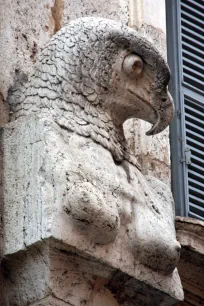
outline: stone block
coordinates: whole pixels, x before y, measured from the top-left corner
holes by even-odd
[[[26,305],[31,306],[85,306],[89,305],[96,306],[119,306],[173,305],[177,302],[179,288],[175,288],[177,291],[177,297],[157,288],[130,275],[109,265],[101,260],[97,260],[91,255],[53,239],[51,238],[29,247],[25,250],[4,258],[2,265],[4,280],[4,300],[2,305],[7,306],[22,306]],[[175,271],[172,276],[168,278],[168,283],[173,277],[172,287],[178,284],[178,277]],[[161,278],[157,278],[158,282],[162,282]],[[154,276],[150,274],[149,279]],[[164,287],[166,282],[163,282]]]
[[[118,305],[139,305],[129,301],[134,296],[143,295],[147,287],[149,294],[145,305],[159,305],[155,294],[155,290],[165,303],[161,305],[171,305],[182,299],[182,290],[178,274],[175,267],[179,257],[179,245],[175,238],[173,201],[164,184],[153,178],[145,178],[136,167],[127,162],[118,165],[114,162],[110,152],[90,139],[62,129],[52,120],[32,115],[9,124],[4,130],[3,138],[4,150],[4,253],[5,259],[10,258],[12,265],[11,272],[23,279],[31,292],[31,298],[27,299],[27,294],[22,294],[24,300],[18,303],[18,306],[28,305],[28,300],[33,302],[37,298],[42,301],[35,305],[55,305],[54,297],[49,302],[43,301],[49,292],[52,266],[62,277],[64,271],[58,272],[58,255],[52,257],[52,265],[49,256],[51,248],[58,254],[64,254],[71,248],[79,262],[82,255],[90,260],[90,267],[87,263],[87,269],[96,264],[96,271],[90,274],[103,277],[104,270],[103,265],[107,267],[109,273],[107,277],[111,294],[118,292],[124,287],[123,297],[128,303]],[[29,259],[29,248],[37,248],[38,244],[44,242],[48,250],[44,253],[39,251],[42,261],[35,260],[33,269],[27,270],[26,265],[32,267],[32,263],[13,264],[13,260],[19,255],[18,263],[22,260],[20,254],[28,254],[24,256]],[[62,281],[52,287],[58,290],[58,297],[63,296]],[[70,302],[62,297],[62,305],[81,305],[78,300]],[[23,273],[13,272],[13,266],[22,269]],[[54,241],[54,246],[50,247],[49,240]],[[41,293],[36,293],[39,284]],[[118,281],[112,281],[115,274]],[[63,284],[66,293],[68,287]],[[80,261],[79,266],[84,265]]]

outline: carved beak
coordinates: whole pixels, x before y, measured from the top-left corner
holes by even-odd
[[[145,135],[153,135],[157,134],[161,132],[168,126],[170,122],[173,118],[174,112],[174,107],[173,100],[167,89],[170,77],[169,67],[164,63],[160,63],[160,67],[156,76],[151,75],[151,69],[145,68],[143,66],[143,62],[140,57],[133,54],[129,54],[131,55],[126,56],[123,62],[123,72],[129,77],[129,81],[127,84],[127,91],[132,95],[132,99],[129,100],[134,103],[134,107],[130,101],[129,108],[129,117],[135,117],[141,119],[150,123],[152,123],[152,127]],[[137,86],[135,86],[135,80],[137,80]],[[139,78],[136,73],[139,73]],[[144,75],[142,78],[142,74]]]
[[[162,95],[160,90],[158,93],[155,89],[152,92],[152,97],[148,101],[149,93],[145,92],[142,96],[135,92],[133,87],[128,87],[128,91],[132,96],[134,102],[134,106],[130,110],[130,117],[134,117],[148,122],[152,124],[152,126],[150,130],[146,132],[146,135],[153,135],[157,134],[161,132],[168,126],[170,122],[173,118],[174,112],[174,107],[173,100],[171,96],[167,90],[163,91]],[[135,103],[137,107],[135,112]]]
[[[164,102],[160,101],[157,100],[160,98],[156,98],[156,103],[151,103],[153,107],[157,114],[157,119],[151,122],[153,125],[151,129],[145,134],[148,135],[148,136],[157,134],[163,131],[169,124],[173,118],[174,114],[174,107],[173,100],[170,94],[168,92],[167,94],[167,98]]]

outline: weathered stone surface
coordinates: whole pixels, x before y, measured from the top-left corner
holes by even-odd
[[[123,134],[123,123],[128,119],[134,117],[142,119],[152,124],[151,129],[145,133],[149,135],[154,135],[159,133],[167,127],[173,116],[174,110],[172,99],[167,89],[170,76],[169,68],[164,59],[152,45],[135,31],[119,23],[107,19],[90,17],[79,19],[71,23],[56,34],[44,49],[36,64],[35,71],[24,85],[16,83],[13,87],[9,98],[9,102],[14,113],[12,119],[15,119],[33,113],[41,115],[50,115],[60,126],[73,131],[83,136],[91,138],[109,150],[118,162],[126,159],[136,164],[133,160],[134,156],[131,157]],[[140,64],[139,73],[136,69]],[[131,64],[127,62],[131,57]]]
[[[137,253],[136,257],[141,257],[140,261],[157,269],[168,272],[174,270],[179,254],[179,246],[175,239],[173,200],[170,205],[166,206],[166,202],[170,202],[171,196],[167,194],[165,185],[158,181],[149,179],[149,183],[135,166],[125,162],[120,166],[115,165],[110,152],[91,140],[62,129],[52,121],[32,117],[10,124],[5,131],[4,137],[5,171],[5,207],[4,211],[5,221],[5,254],[16,252],[33,243],[51,236],[75,246],[87,249],[87,245],[92,241],[103,244],[115,241],[120,231],[125,232],[133,253]],[[164,260],[160,259],[164,256]]]
[[[45,45],[56,32],[64,25],[74,19],[84,16],[100,16],[121,21],[127,25],[129,16],[128,7],[128,0],[119,1],[115,0],[109,1],[100,0],[96,3],[92,0],[73,1],[69,0],[47,0],[43,1],[39,0],[22,0],[18,1],[12,0],[0,0],[0,17],[1,21],[0,28],[0,66],[2,72],[0,76],[0,90],[6,100],[9,87],[13,84],[15,75],[21,71],[29,75],[33,70],[33,65],[37,56]]]
[[[136,26],[139,30],[142,26],[147,25],[151,26],[149,27],[154,27],[157,32],[161,32],[166,33],[166,17],[165,0],[157,0],[153,1],[147,0],[141,0],[133,1],[135,0],[130,0],[130,16],[129,25],[132,26]]]
[[[149,0],[143,0],[143,13],[144,23],[154,27],[163,32],[166,33],[166,16],[165,1],[163,0],[157,0],[153,1]],[[156,17],[157,15],[157,19]]]
[[[121,21],[126,24],[130,23],[131,26],[137,26],[139,32],[154,44],[162,54],[166,54],[165,46],[166,46],[164,31],[165,33],[165,0],[159,0],[155,3],[148,3],[142,0],[132,1],[133,5],[126,0],[120,1],[110,1],[98,0],[96,4],[95,1],[45,0],[46,1],[36,0],[35,3],[31,0],[23,0],[19,1],[9,0],[5,1],[0,1],[0,17],[1,21],[0,42],[0,67],[2,72],[0,76],[0,89],[5,101],[9,87],[14,83],[14,79],[22,72],[29,75],[33,70],[33,66],[37,56],[45,45],[55,33],[55,31],[72,20],[82,16],[101,16]],[[134,120],[134,124],[131,123],[127,132],[128,137],[136,155],[141,162],[143,173],[155,176],[165,182],[170,186],[169,149],[169,138],[167,130],[153,137],[146,136],[145,132],[148,128],[146,123],[139,120]],[[152,7],[157,9],[157,14],[152,13]],[[136,24],[139,19],[141,24]]]
[[[178,264],[179,274],[181,278],[182,284],[184,289],[185,299],[181,305],[194,305],[199,306],[204,304],[204,277],[203,279],[204,271],[204,222],[195,219],[182,217],[177,217],[176,220],[177,240],[182,244],[180,260]]]
[[[182,292],[177,272],[170,273],[174,268],[177,262],[179,253],[174,231],[174,215],[172,206],[166,207],[165,189],[163,184],[150,178],[146,180],[134,166],[126,164],[119,166],[114,163],[111,154],[105,149],[91,140],[64,130],[50,120],[31,116],[14,122],[5,129],[5,207],[5,255],[14,254],[39,241],[53,237],[67,245],[70,245],[94,258],[98,262],[103,262],[114,269],[117,269],[139,281],[144,282],[174,298],[174,302],[182,299]],[[152,269],[162,272],[154,272]]]
[[[163,305],[167,306],[175,304],[182,295],[181,289],[175,287],[178,282],[178,277],[175,270],[172,276],[166,277],[153,273],[147,268],[141,269],[137,267],[138,278],[136,278],[103,261],[102,259],[98,260],[92,254],[88,254],[79,250],[59,242],[53,239],[49,239],[35,245],[31,246],[25,250],[4,258],[2,265],[4,278],[4,301],[2,305],[7,306],[23,306],[27,305],[32,306],[80,306],[86,305],[99,306],[140,306],[152,306]],[[149,284],[152,277],[157,278],[157,285]],[[149,275],[147,282],[142,281],[144,273]]]
[[[151,175],[156,177],[170,186],[171,184],[170,157],[169,130],[167,129],[161,133],[152,137],[146,137],[145,132],[148,128],[149,124],[143,121],[136,119],[131,119],[126,124],[126,134],[133,150],[140,162],[142,171],[145,175]],[[158,0],[154,1],[144,0],[130,0],[130,16],[129,25],[134,28],[143,36],[151,42],[157,48],[164,58],[166,58],[166,23],[165,0]]]
[[[144,175],[153,176],[162,181],[170,188],[170,177],[171,179],[170,170],[170,158],[169,135],[169,127],[162,132],[154,136],[147,136],[146,132],[149,128],[150,124],[144,121],[136,119],[130,119],[124,124],[125,128],[125,135],[132,150],[137,158],[141,168],[141,170]]]
[[[0,91],[0,126],[1,126],[5,125],[8,121],[9,117],[9,110],[7,104],[6,104],[2,94]]]
[[[173,109],[171,98],[166,88],[169,78],[169,71],[165,62],[153,46],[131,29],[113,21],[100,18],[82,18],[63,28],[50,42],[44,49],[37,62],[35,71],[25,84],[16,85],[13,89],[9,102],[13,110],[13,119],[23,118],[28,115],[34,113],[41,117],[47,116],[59,126],[59,130],[63,128],[67,132],[66,137],[72,137],[68,141],[70,152],[65,151],[64,155],[70,163],[67,169],[67,175],[74,173],[73,178],[62,177],[60,187],[67,180],[71,182],[62,193],[64,200],[68,203],[63,204],[64,210],[74,220],[83,220],[89,230],[89,235],[94,235],[94,241],[98,243],[109,243],[116,238],[120,225],[119,213],[126,200],[132,202],[132,191],[123,182],[121,191],[119,187],[120,181],[116,185],[117,171],[120,167],[116,168],[111,159],[106,162],[105,153],[111,153],[115,161],[124,163],[128,161],[137,166],[126,145],[122,126],[125,120],[131,117],[138,117],[152,123],[153,127],[147,132],[151,135],[159,132],[165,128],[172,117]],[[157,259],[158,254],[166,254],[167,248],[172,264],[166,261],[160,269],[169,272],[174,268],[178,257],[178,245],[167,240],[159,237],[156,244],[151,237],[148,244]],[[136,230],[139,235],[137,242],[141,241],[141,245],[135,249],[148,253],[143,244],[149,239],[148,229],[140,225]],[[141,256],[140,261],[159,269],[157,260],[148,260],[151,256]],[[124,166],[128,176],[126,181],[134,181],[134,176],[137,185],[139,172],[132,177],[128,164]],[[85,168],[87,158],[91,151],[94,155],[96,167],[93,162]],[[98,143],[108,150],[100,153],[101,147],[92,148],[93,141]],[[150,204],[158,215],[166,209]],[[136,214],[137,224],[143,221],[142,210]],[[52,170],[46,170],[41,166],[40,170],[50,177]],[[155,218],[150,208],[148,224]],[[38,201],[40,197],[38,192],[31,197]],[[39,132],[35,131],[30,132],[29,139]],[[108,168],[104,167],[104,162],[100,160],[103,155]],[[113,192],[118,194],[118,199],[114,201]],[[71,152],[71,145],[77,148],[76,152]],[[77,157],[81,162],[76,164],[73,156]],[[155,237],[154,227],[151,227],[152,237]],[[172,225],[173,215],[165,215],[170,219]],[[111,168],[112,178],[107,176]],[[46,133],[46,129],[42,126],[40,130]],[[84,137],[80,140],[75,133]],[[87,148],[87,156],[85,149],[80,153],[81,148]],[[74,132],[74,139],[71,135],[70,131]],[[49,182],[50,178],[46,177],[45,181]],[[162,218],[156,217],[158,223]],[[54,162],[58,168],[60,163]],[[61,169],[65,168],[62,161]],[[55,152],[50,147],[49,152]],[[105,190],[100,195],[99,190]],[[97,171],[102,165],[101,172]],[[125,176],[122,172],[118,176]],[[33,182],[28,185],[32,188]],[[169,208],[172,212],[172,203]],[[86,181],[83,176],[88,177]],[[52,186],[56,188],[56,183]]]
[[[37,62],[34,74],[26,82],[16,82],[9,100],[13,110],[12,122],[4,130],[4,157],[5,173],[4,192],[5,254],[15,259],[15,254],[44,240],[53,238],[63,243],[63,248],[75,248],[78,257],[80,252],[119,272],[113,282],[109,282],[111,292],[121,291],[121,282],[125,284],[123,293],[116,300],[122,305],[153,305],[172,305],[183,297],[176,268],[180,247],[175,238],[173,201],[164,184],[150,177],[145,178],[138,169],[138,165],[127,145],[122,126],[125,120],[134,116],[145,120],[153,124],[148,134],[158,133],[168,125],[173,113],[172,101],[166,87],[169,79],[169,71],[165,62],[153,46],[131,29],[109,20],[90,18],[85,18],[72,23],[57,34],[43,51]],[[45,287],[43,294],[40,287],[39,294],[32,291],[30,297],[24,294],[21,304],[38,303],[47,296],[48,303],[55,303],[55,299],[78,306],[80,288],[77,287],[77,298],[70,302],[59,283],[50,290],[56,292],[48,299],[50,287]],[[52,266],[46,260],[47,250],[44,263],[48,268],[47,276]],[[148,295],[144,302],[141,297],[149,287]],[[58,249],[62,247],[57,241],[54,248]],[[15,300],[16,284],[11,301]],[[38,302],[31,296],[36,295]],[[138,301],[132,301],[137,295]],[[58,266],[58,259],[53,267]],[[100,266],[98,274],[103,270]],[[67,287],[63,279],[62,284]]]

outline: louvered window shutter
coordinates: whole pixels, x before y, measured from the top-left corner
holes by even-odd
[[[172,187],[176,205],[176,215],[193,217],[204,220],[204,0],[166,0],[167,32],[167,41],[168,59],[172,75],[170,90],[174,99],[176,114],[170,128],[171,150],[172,174]]]

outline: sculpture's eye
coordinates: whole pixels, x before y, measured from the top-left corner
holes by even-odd
[[[142,75],[143,67],[143,60],[138,55],[132,54],[130,54],[126,56],[123,61],[122,67],[125,74],[132,77],[140,77]]]

